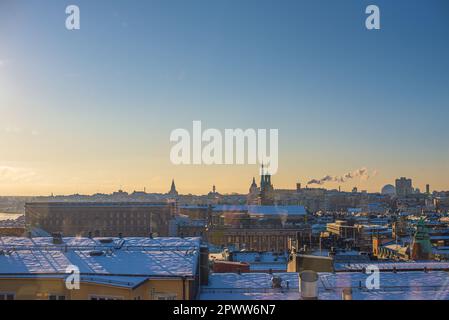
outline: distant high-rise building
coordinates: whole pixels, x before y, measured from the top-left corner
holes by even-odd
[[[426,184],[426,194],[428,194],[429,196],[430,192],[430,185],[428,184]]]
[[[405,197],[413,193],[412,180],[404,177],[395,180],[396,195],[400,197]]]

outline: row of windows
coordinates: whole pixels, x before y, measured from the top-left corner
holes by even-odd
[[[158,216],[161,214],[152,213],[154,214],[148,213],[132,213],[128,212],[120,213],[117,212],[113,213],[100,213],[96,212],[94,213],[57,213],[29,214],[28,216],[30,220],[34,219],[51,218],[57,218],[61,219],[65,218],[76,219],[86,219],[99,218],[103,219],[108,218],[132,218],[149,219],[156,216]]]
[[[177,298],[177,294],[169,293],[156,293],[152,295],[155,300],[176,300]],[[122,300],[125,298],[121,296],[98,295],[89,295],[89,299],[92,300]],[[15,300],[15,294],[13,293],[1,293],[0,291],[0,300]],[[52,294],[48,295],[48,300],[66,300],[66,295],[61,295]],[[138,296],[133,299],[136,300],[141,300],[141,296]]]
[[[0,300],[14,300],[15,296],[13,293],[1,293],[0,291]]]
[[[42,223],[53,224],[63,224],[80,225],[84,225],[88,223],[92,223],[92,221],[96,221],[94,222],[100,221],[109,225],[114,224],[148,224],[151,222],[148,220],[136,220],[132,219],[112,220],[78,220],[80,221],[65,220],[46,218],[41,220]]]
[[[258,243],[280,243],[278,244],[286,243],[288,239],[288,237],[283,236],[279,237],[273,236],[261,236],[253,237],[255,236],[250,237],[240,236],[228,236],[226,240],[230,243],[249,242]]]

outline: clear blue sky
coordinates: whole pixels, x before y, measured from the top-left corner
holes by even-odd
[[[296,180],[304,181],[328,174],[337,175],[362,167],[379,171],[378,176],[369,181],[353,182],[346,189],[356,184],[373,191],[398,176],[410,176],[421,189],[428,181],[437,189],[449,189],[449,136],[447,129],[449,114],[449,2],[445,0],[301,1],[263,1],[258,0],[200,1],[0,0],[0,135],[0,166],[30,170],[36,180],[0,182],[0,192],[24,193],[108,191],[122,185],[130,188],[144,186],[160,191],[167,189],[173,176],[186,192],[206,192],[214,182],[224,191],[245,191],[256,169],[175,167],[169,163],[169,133],[176,128],[190,128],[193,120],[202,120],[205,127],[226,128],[278,128],[280,133],[280,168],[275,181],[278,187],[292,187]],[[65,30],[65,6],[76,3],[81,9],[81,31]],[[379,5],[381,12],[381,31],[365,30],[365,7],[370,4]],[[200,184],[191,181],[198,176],[203,177]]]

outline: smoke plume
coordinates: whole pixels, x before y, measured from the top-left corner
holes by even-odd
[[[327,182],[335,182],[342,183],[346,182],[355,178],[359,178],[363,180],[367,180],[371,177],[377,175],[377,171],[375,170],[370,174],[367,168],[364,167],[359,169],[349,172],[341,176],[333,176],[327,175],[320,179],[313,179],[308,182],[309,186],[311,184],[323,185]]]

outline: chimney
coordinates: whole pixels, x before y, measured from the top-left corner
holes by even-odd
[[[200,247],[200,258],[199,256],[200,262],[200,269],[199,267],[200,276],[199,274],[200,280],[200,284],[203,285],[208,285],[209,271],[209,251],[208,246],[204,245]]]
[[[319,280],[318,274],[314,271],[310,270],[306,270],[302,272],[301,272],[299,276],[299,279],[300,283],[299,283],[301,298],[304,300],[318,300],[318,278]]]
[[[272,288],[276,288],[278,289],[282,288],[282,278],[278,276],[273,276],[271,279],[272,284]]]
[[[53,240],[53,244],[61,244],[63,243],[62,234],[60,233],[53,233],[52,236]]]
[[[344,288],[342,291],[342,300],[352,300],[352,288]]]
[[[298,250],[296,251],[300,251],[301,237],[301,233],[302,232],[298,231],[296,233],[296,237],[295,241],[296,239],[295,248]]]

